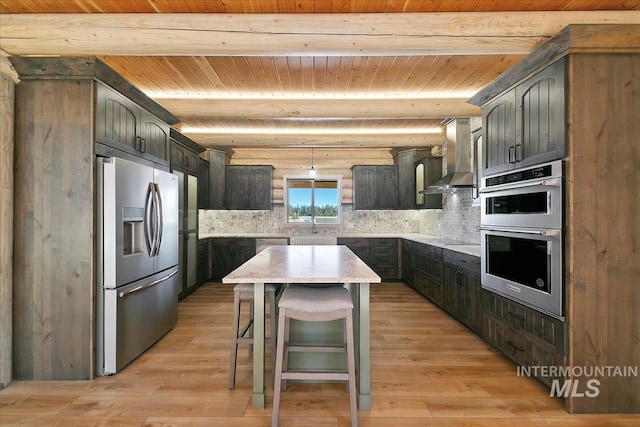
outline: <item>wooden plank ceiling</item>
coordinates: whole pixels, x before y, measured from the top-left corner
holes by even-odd
[[[2,55],[96,55],[131,82],[182,120],[176,127],[205,147],[427,147],[444,143],[442,120],[451,117],[479,116],[479,110],[465,101],[567,24],[601,22],[640,22],[640,0],[279,0],[68,0],[64,1],[0,0]]]

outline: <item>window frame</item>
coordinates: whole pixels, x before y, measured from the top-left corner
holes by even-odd
[[[315,176],[311,176],[308,174],[283,175],[283,198],[285,212],[283,220],[284,222],[283,226],[289,228],[313,229],[324,228],[338,228],[342,226],[342,216],[341,212],[342,200],[342,175],[320,174],[316,174]],[[337,213],[338,219],[336,224],[315,224],[313,220],[309,223],[298,223],[288,222],[288,206],[289,181],[298,181],[296,180],[319,181],[337,181]],[[315,208],[315,202],[312,194],[312,200]]]

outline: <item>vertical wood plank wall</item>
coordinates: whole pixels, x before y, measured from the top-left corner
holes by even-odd
[[[0,71],[0,389],[6,387],[12,380],[12,367],[13,285],[13,191],[14,185],[13,169],[14,149],[14,105],[15,85],[12,77]],[[2,56],[0,60],[7,61],[6,57]]]
[[[569,102],[569,158],[567,176],[570,192],[567,197],[567,219],[568,240],[567,256],[568,282],[569,366],[577,367],[598,366],[640,367],[640,54],[605,54],[571,54],[569,81],[572,86]],[[632,376],[601,378],[600,395],[596,398],[570,397],[567,402],[570,413],[623,412],[640,412],[640,378]],[[580,380],[582,391],[588,378],[575,378]]]
[[[93,377],[93,281],[94,207],[93,184],[94,156],[93,131],[93,80],[24,80],[16,86],[15,113],[16,130],[15,139],[14,286],[14,376],[16,380],[89,379]]]
[[[273,190],[273,204],[283,203],[283,175],[303,175],[308,174],[312,159],[311,148],[302,148],[272,149],[264,150],[253,148],[235,148],[230,160],[230,165],[272,165],[274,169]],[[352,186],[351,167],[356,164],[380,165],[393,164],[394,160],[389,149],[363,148],[313,148],[313,163],[319,177],[324,174],[342,176],[342,203],[352,203]]]

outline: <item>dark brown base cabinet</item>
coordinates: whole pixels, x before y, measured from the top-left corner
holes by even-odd
[[[221,279],[237,268],[256,254],[256,242],[255,238],[212,238],[210,246],[211,268],[211,278],[215,281],[221,281]]]
[[[429,299],[439,307],[443,308],[443,277],[442,248],[436,247],[414,242],[413,245],[413,255],[414,271],[413,278],[414,284],[413,288]]]
[[[409,240],[403,239],[401,241],[401,267],[402,271],[401,278],[406,284],[413,288],[414,288],[414,271],[413,248],[413,242]]]
[[[430,300],[439,307],[442,308],[443,304],[443,285],[441,280],[438,280],[422,271],[417,268],[414,273],[414,289]]]
[[[197,267],[198,281],[198,285],[200,285],[210,280],[211,280],[211,259],[210,254],[211,238],[201,239],[198,242],[198,263]]]
[[[456,319],[481,336],[483,328],[482,323],[482,291],[480,279],[480,258],[462,253],[443,249],[444,287],[444,309]]]
[[[369,241],[369,260],[368,264],[384,281],[393,281],[398,280],[398,239],[392,238],[371,238]]]
[[[481,261],[479,257],[406,240],[402,240],[402,280],[519,365],[527,367],[538,366],[564,366],[565,342],[565,323],[517,303],[485,290],[481,288],[480,273]],[[555,378],[540,375],[550,371],[541,369],[531,369],[531,376],[537,378],[549,387]]]
[[[353,252],[362,260],[369,265],[369,238],[337,238],[337,245],[345,245]]]
[[[484,316],[483,333],[484,339],[519,365],[527,367],[534,367],[565,366],[564,356],[565,350],[565,324],[558,320],[495,294],[486,291],[484,301]],[[551,370],[532,370],[532,375],[550,387],[552,382],[559,377],[550,377],[541,375]]]
[[[394,281],[398,280],[398,239],[392,238],[339,238],[337,242],[340,245],[345,245],[350,249],[385,281]]]

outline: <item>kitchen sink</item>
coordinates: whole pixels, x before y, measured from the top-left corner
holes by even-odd
[[[290,245],[337,245],[337,237],[332,235],[300,235],[298,236],[290,236],[289,241]]]

